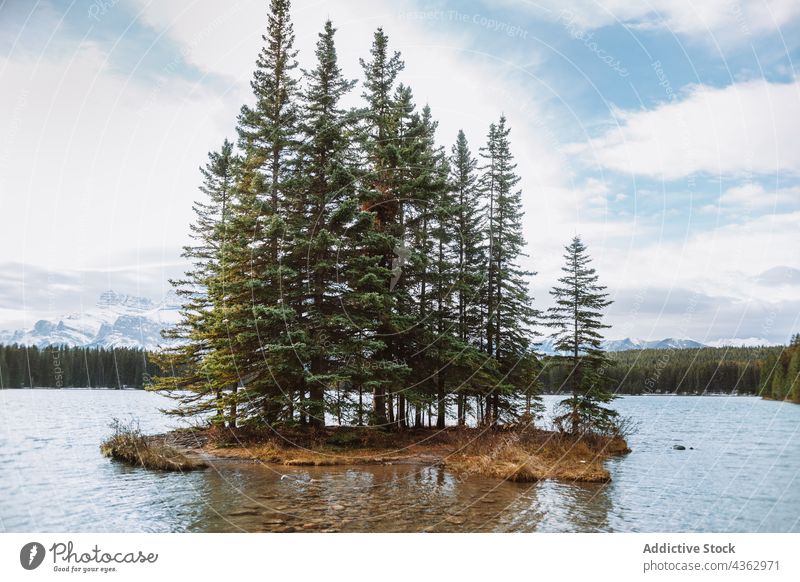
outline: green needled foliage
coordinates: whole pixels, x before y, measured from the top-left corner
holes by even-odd
[[[611,304],[604,287],[598,284],[598,276],[594,268],[590,266],[591,260],[581,239],[576,236],[566,248],[562,270],[564,274],[551,292],[556,305],[548,310],[550,317],[550,324],[554,329],[554,349],[570,362],[571,370],[566,382],[571,395],[561,403],[566,411],[556,419],[556,423],[567,427],[572,434],[579,434],[583,432],[607,432],[613,425],[618,413],[604,405],[615,399],[615,395],[607,389],[609,383],[606,375],[609,361],[601,346],[602,330],[609,327],[602,323],[603,310]]]
[[[273,427],[299,425],[318,430],[328,422],[371,425],[387,429],[479,422],[487,426],[536,419],[541,368],[533,329],[540,317],[527,290],[531,273],[523,269],[522,197],[505,116],[492,126],[478,166],[461,131],[450,152],[436,143],[437,123],[429,106],[417,107],[411,88],[399,81],[405,64],[382,29],[376,30],[367,60],[361,60],[363,107],[349,110],[343,105],[356,83],[344,77],[337,57],[334,26],[327,21],[318,37],[312,68],[299,70],[288,0],[272,0],[264,40],[252,80],[253,99],[238,115],[236,148],[228,142],[208,159],[192,231],[196,243],[185,250],[193,266],[176,286],[184,299],[181,323],[166,335],[173,343],[158,357],[163,373],[152,386],[177,398],[176,414],[195,415],[232,428],[252,424]]]
[[[522,232],[522,211],[521,192],[517,187],[520,180],[511,150],[509,137],[510,133],[505,116],[501,116],[499,122],[490,126],[486,146],[480,150],[484,162],[480,186],[485,200],[487,253],[487,276],[483,302],[485,306],[485,340],[482,344],[486,354],[493,359],[496,366],[496,381],[487,397],[484,423],[497,425],[504,410],[510,407],[507,397],[515,395],[517,387],[526,385],[525,394],[530,395],[530,387],[534,385],[531,376],[535,371],[532,341],[535,337],[530,327],[541,317],[532,306],[527,287],[527,279],[534,274],[523,270],[519,265],[525,243]]]

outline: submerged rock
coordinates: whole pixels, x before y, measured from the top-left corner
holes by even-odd
[[[447,522],[456,525],[460,525],[464,524],[466,520],[464,517],[458,516],[448,516],[446,519]]]
[[[245,509],[241,510],[234,511],[229,513],[229,516],[233,517],[246,516],[255,516],[259,514],[259,510],[255,509]]]

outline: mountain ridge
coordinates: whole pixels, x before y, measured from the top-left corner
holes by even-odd
[[[152,351],[167,343],[161,336],[161,331],[179,322],[180,299],[172,290],[158,303],[149,298],[107,290],[100,294],[94,307],[53,320],[43,319],[36,321],[31,329],[23,329],[0,331],[0,344],[16,344],[41,347],[56,345],[66,345],[72,347],[116,347],[141,348]],[[601,345],[608,352],[645,349],[677,349],[711,347],[776,345],[762,338],[729,338],[703,343],[687,338],[666,338],[658,340],[629,338],[604,340]],[[552,339],[548,338],[542,341],[538,351],[547,355],[555,354]]]
[[[42,319],[36,321],[31,329],[23,329],[0,331],[0,344],[17,344],[40,347],[64,345],[71,347],[140,348],[152,351],[165,344],[160,331],[178,323],[180,305],[177,296],[170,291],[159,303],[145,297],[120,293],[109,290],[101,293],[93,307],[77,313],[68,314],[54,320]]]

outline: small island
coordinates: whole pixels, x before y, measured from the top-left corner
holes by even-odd
[[[329,427],[316,432],[293,430],[277,435],[267,430],[187,429],[146,437],[128,427],[119,430],[103,444],[103,454],[130,464],[153,469],[184,471],[203,468],[223,460],[254,461],[282,466],[316,466],[401,464],[442,466],[462,477],[477,475],[518,482],[532,482],[549,479],[576,482],[607,482],[611,478],[603,462],[610,457],[630,452],[623,436],[584,436],[578,439],[558,432],[510,427],[498,431],[474,428],[412,429],[394,434],[368,427]]]

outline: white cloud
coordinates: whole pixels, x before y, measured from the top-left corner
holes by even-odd
[[[0,93],[0,109],[11,113],[0,120],[0,187],[16,194],[6,203],[0,219],[0,260],[18,260],[28,265],[73,272],[104,270],[111,274],[124,255],[162,249],[170,259],[185,241],[199,179],[198,166],[204,163],[207,150],[216,148],[224,136],[234,137],[235,120],[241,103],[250,99],[249,82],[267,21],[267,4],[260,0],[229,3],[198,1],[189,6],[179,3],[142,3],[140,18],[180,47],[180,56],[203,72],[228,80],[228,87],[186,82],[169,73],[178,62],[166,63],[159,79],[148,84],[141,78],[121,76],[108,66],[108,54],[96,45],[65,42],[56,56],[0,59],[0,84],[16,89]],[[533,268],[539,269],[540,240],[561,245],[577,217],[586,222],[603,213],[583,210],[583,189],[569,184],[569,159],[562,155],[541,106],[548,90],[540,84],[530,87],[520,82],[521,68],[496,53],[474,51],[465,35],[475,31],[466,26],[453,33],[448,22],[426,16],[415,2],[295,2],[293,10],[301,66],[313,66],[313,46],[327,16],[335,22],[340,63],[350,78],[362,78],[358,57],[367,57],[375,28],[384,24],[393,48],[401,51],[407,66],[400,79],[411,86],[418,104],[429,103],[439,124],[438,140],[449,148],[459,129],[465,129],[476,157],[490,125],[504,111],[512,128],[512,144],[523,178],[527,234],[536,251],[532,255]],[[141,278],[154,274],[153,269],[142,264]],[[39,19],[36,25],[52,30],[55,24]],[[360,103],[360,86],[351,95],[352,103]],[[525,64],[535,61],[535,54],[527,54]]]
[[[173,2],[142,3],[144,20],[181,46],[186,59],[204,72],[227,79],[228,87],[187,83],[165,74],[156,85],[145,86],[139,79],[118,76],[106,66],[108,56],[91,44],[42,62],[0,59],[0,85],[15,89],[0,93],[0,156],[0,189],[14,195],[4,199],[0,223],[0,262],[16,261],[32,271],[13,289],[22,309],[30,308],[39,287],[55,287],[61,279],[48,273],[67,273],[82,301],[94,301],[94,291],[86,286],[121,287],[114,282],[141,287],[143,294],[157,296],[180,244],[184,242],[199,179],[197,167],[224,136],[232,136],[238,106],[250,97],[248,85],[266,21],[266,4],[260,0],[221,3],[204,0],[187,5]],[[661,243],[643,220],[613,213],[608,206],[625,199],[603,176],[586,178],[583,160],[561,145],[556,124],[542,105],[555,96],[545,82],[521,70],[501,54],[473,50],[470,26],[455,31],[444,22],[419,16],[417,2],[318,2],[296,1],[293,11],[302,65],[311,66],[316,35],[327,16],[335,22],[341,64],[349,77],[361,78],[358,58],[366,56],[375,27],[384,25],[394,48],[402,52],[407,65],[401,79],[412,86],[418,103],[429,102],[440,124],[439,141],[449,145],[460,127],[466,131],[475,154],[484,140],[488,124],[504,112],[512,128],[512,145],[523,181],[526,232],[538,306],[548,302],[547,290],[559,274],[563,246],[576,232],[585,236],[604,283],[616,293],[644,285],[695,288],[743,302],[758,296],[747,264],[755,260],[759,272],[776,265],[799,266],[787,249],[796,248],[796,228],[779,216],[762,223],[748,222],[737,231],[724,228],[677,243]],[[605,168],[659,176],[683,176],[693,172],[739,171],[768,172],[800,167],[792,143],[797,132],[797,88],[756,82],[726,89],[694,88],[680,101],[646,112],[619,112],[622,128],[608,132],[588,146],[573,146]],[[785,295],[761,287],[759,301],[783,301]],[[689,128],[693,157],[685,164],[684,127]],[[41,266],[40,276],[34,277],[32,265]],[[724,141],[723,150],[714,155],[715,145]],[[731,201],[747,195],[733,191]],[[534,53],[523,64],[538,61]]]
[[[721,176],[746,176],[750,174],[800,174],[800,142],[796,139],[800,132],[800,83],[770,83],[765,80],[755,80],[717,88],[705,86],[691,86],[681,100],[662,104],[651,110],[615,111],[617,125],[585,145],[573,146],[570,151],[581,151],[592,164],[621,172],[671,180],[699,173]]]
[[[580,28],[589,30],[619,23],[635,28],[662,28],[679,35],[703,38],[711,42],[741,42],[752,35],[767,33],[775,34],[800,14],[800,4],[794,0],[654,0],[639,2],[627,0],[538,0],[534,2],[515,3],[516,6],[525,6],[539,17],[562,20],[571,19]]]
[[[800,205],[800,187],[787,188],[770,190],[765,189],[763,185],[754,183],[746,183],[726,190],[720,197],[719,202],[720,207],[725,210],[774,208],[778,206],[789,204]]]
[[[200,164],[229,131],[230,104],[200,86],[167,76],[159,84],[147,85],[109,70],[108,55],[92,43],[73,44],[73,51],[49,58],[26,55],[16,58],[0,57],[0,85],[9,90],[0,91],[0,110],[9,113],[0,117],[0,188],[3,210],[0,214],[0,262],[14,261],[63,273],[118,266],[121,256],[136,255],[129,273],[152,271],[148,252],[161,249],[171,261],[187,238],[192,199],[196,198]],[[128,276],[128,286],[136,281]]]
[[[636,336],[660,337],[685,335],[706,343],[717,338],[758,336],[782,343],[800,326],[800,297],[788,274],[800,272],[800,256],[798,252],[800,216],[799,212],[761,215],[737,224],[729,224],[705,230],[678,240],[658,240],[650,236],[627,246],[610,244],[597,256],[596,267],[616,304],[611,307],[609,321],[614,325],[610,337]]]
[[[758,277],[762,272],[779,265],[794,269],[800,268],[800,256],[798,252],[800,211],[791,213],[762,215],[738,224],[728,224],[701,232],[676,241],[649,241],[626,251],[627,260],[623,263],[615,261],[613,255],[602,261],[599,268],[613,288],[635,288],[642,285],[663,288],[674,287],[692,289],[710,296],[725,296],[743,302],[773,303],[796,299],[796,289],[791,287],[765,286],[758,282]]]

